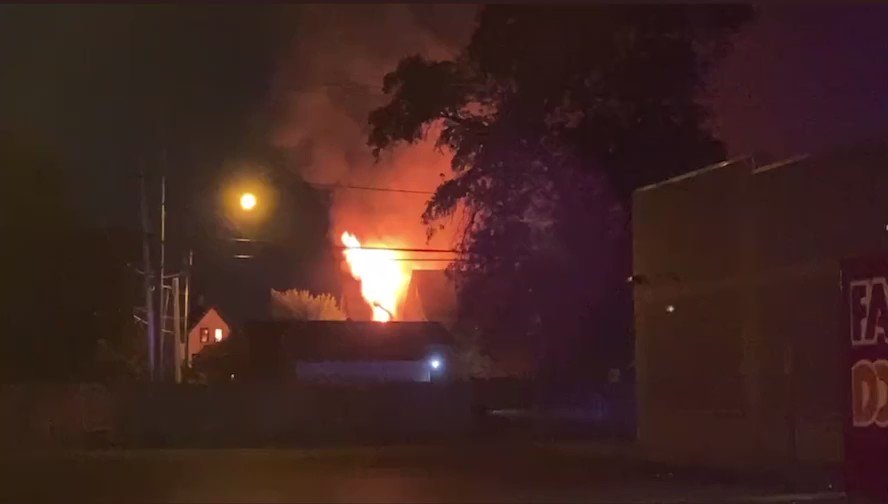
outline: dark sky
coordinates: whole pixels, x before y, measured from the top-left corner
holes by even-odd
[[[275,48],[282,44],[273,28],[276,18],[269,8],[146,6],[68,6],[0,6],[0,61],[4,62],[0,79],[0,126],[24,135],[54,154],[70,175],[70,183],[79,203],[76,207],[89,221],[107,221],[113,224],[131,224],[135,210],[135,175],[139,160],[157,164],[160,144],[167,147],[172,165],[168,170],[174,178],[182,169],[200,173],[263,133],[249,120],[257,116],[274,62]]]
[[[828,148],[864,137],[888,134],[888,29],[888,5],[874,3],[851,5],[780,5],[763,7],[758,22],[748,27],[738,38],[732,53],[713,74],[712,89],[717,129],[733,155],[762,151],[781,157]]]
[[[180,177],[173,199],[186,197],[195,186],[206,185],[226,159],[260,151],[268,139],[268,89],[293,37],[299,37],[299,8],[231,6],[70,6],[0,6],[0,127],[22,133],[54,155],[69,175],[69,186],[78,204],[76,208],[89,222],[134,225],[137,164],[141,159],[156,167],[161,144],[167,146],[171,177]],[[739,36],[734,51],[712,76],[711,96],[715,113],[714,126],[733,154],[764,150],[778,157],[825,147],[887,130],[888,120],[888,5],[873,4],[849,6],[783,6],[763,8],[761,18]],[[443,8],[416,8],[415,17],[437,35],[466,30],[466,20]],[[356,17],[368,17],[366,6],[355,10]]]
[[[372,6],[345,7],[309,19],[325,19],[324,26],[299,27],[306,13],[301,6],[0,6],[0,128],[38,146],[62,168],[73,212],[85,223],[137,227],[137,174],[140,161],[154,174],[161,170],[161,147],[166,147],[172,221],[181,233],[208,224],[182,219],[212,198],[224,166],[241,159],[276,159],[269,150],[275,118],[281,114],[271,96],[282,81],[299,82],[299,74],[329,76],[321,57],[336,39],[335,51],[346,51],[355,64],[389,60],[402,43],[405,56],[415,51],[415,40],[444,45],[466,37],[471,29],[471,10],[445,6],[413,6],[376,12]],[[734,50],[712,75],[709,95],[714,111],[713,125],[732,155],[763,151],[779,157],[822,149],[888,131],[888,18],[888,5],[764,7],[758,20],[739,35]],[[275,223],[292,230],[296,240],[325,242],[325,205],[295,187],[295,201]],[[386,26],[337,35],[366,23],[396,23],[409,19],[410,31]],[[335,263],[318,284],[321,290],[333,290]],[[303,52],[309,51],[310,70],[298,60],[300,33]],[[212,272],[203,283],[218,282],[223,293],[227,280]],[[277,260],[282,269],[300,261],[285,254]],[[246,266],[238,275],[251,279],[257,274]],[[249,287],[267,293],[267,285],[258,283]],[[370,63],[367,73],[384,64]],[[378,68],[380,77],[390,68]]]

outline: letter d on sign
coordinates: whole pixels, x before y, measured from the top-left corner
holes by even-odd
[[[865,427],[870,425],[874,422],[878,409],[878,378],[874,367],[870,361],[862,360],[854,364],[851,371],[852,375],[851,385],[853,426],[858,427]]]
[[[888,426],[888,360],[878,359],[873,364],[877,378],[876,391],[876,408],[877,408],[875,420],[876,425],[883,428]]]
[[[880,427],[888,427],[888,360],[881,359],[874,362],[867,360],[859,360],[852,367],[851,387],[852,417],[854,427],[867,427],[874,423]]]

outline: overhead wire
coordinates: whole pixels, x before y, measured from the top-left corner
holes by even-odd
[[[433,253],[460,254],[465,254],[466,252],[454,249],[413,248],[409,247],[393,247],[371,246],[349,247],[342,245],[331,245],[332,248],[339,250],[380,250],[400,252]],[[268,243],[267,241],[247,238],[224,238],[227,240],[243,243],[256,243],[261,244]]]
[[[433,195],[435,191],[429,191],[409,189],[363,186],[347,184],[321,183],[306,181],[306,184],[315,187],[331,189],[338,189],[361,190],[379,192],[386,192],[412,194]]]

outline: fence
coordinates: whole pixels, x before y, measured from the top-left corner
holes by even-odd
[[[338,386],[251,382],[211,386],[153,386],[112,388],[90,384],[50,385],[13,385],[0,387],[0,448],[78,447],[113,446],[142,447],[250,447],[352,442],[382,442],[444,438],[465,434],[471,428],[470,389],[466,384],[431,384],[417,383]]]

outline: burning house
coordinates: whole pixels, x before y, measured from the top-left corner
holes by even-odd
[[[344,231],[342,238],[345,263],[350,274],[358,283],[357,287],[345,285],[339,304],[351,320],[371,320],[380,322],[397,321],[420,321],[439,322],[449,326],[455,322],[457,315],[457,302],[455,285],[443,269],[412,269],[410,262],[400,251],[387,248],[383,243],[372,243],[364,247],[355,235]]]
[[[456,322],[458,311],[457,299],[455,286],[444,270],[414,270],[411,275],[410,282],[407,287],[402,313],[402,320],[411,321],[430,321],[439,322],[449,327]]]

